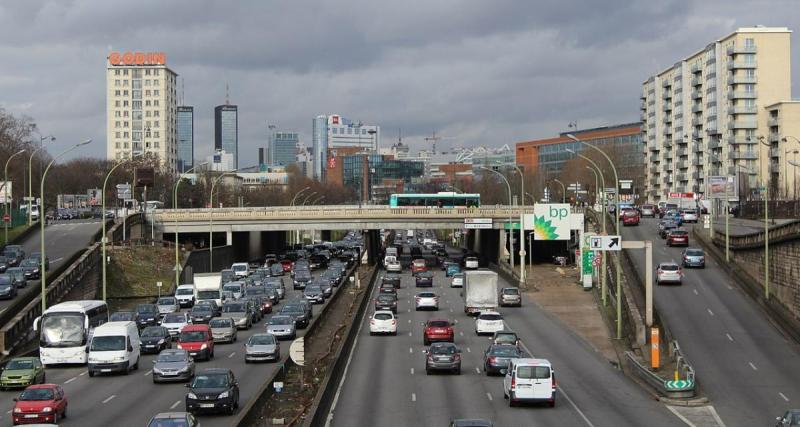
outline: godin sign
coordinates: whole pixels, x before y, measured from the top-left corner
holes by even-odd
[[[109,63],[114,66],[141,65],[166,65],[166,53],[162,52],[111,52],[108,57]]]

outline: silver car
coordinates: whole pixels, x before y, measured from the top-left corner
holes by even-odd
[[[232,318],[239,329],[251,329],[253,314],[249,308],[249,304],[245,301],[237,301],[223,304],[222,316]]]
[[[177,349],[166,349],[161,351],[154,361],[152,376],[153,383],[177,381],[188,381],[194,377],[195,369],[195,364],[187,350]]]
[[[167,328],[171,336],[178,336],[180,332],[183,327],[190,323],[190,318],[188,312],[176,312],[167,314],[161,319],[161,326]]]
[[[159,312],[159,315],[163,317],[166,314],[175,312],[179,310],[179,302],[175,297],[171,296],[166,296],[158,299],[156,304]]]
[[[259,333],[251,336],[245,344],[245,362],[248,363],[252,361],[276,361],[280,360],[280,345],[275,336],[267,333]]]
[[[464,273],[455,273],[452,277],[451,283],[451,287],[453,288],[458,287],[463,287],[464,281]]]
[[[432,309],[438,311],[439,307],[439,297],[433,292],[418,292],[415,297],[415,310],[428,309]]]
[[[233,319],[228,317],[217,317],[219,318],[214,318],[209,321],[209,326],[211,330],[213,339],[215,343],[220,342],[225,342],[229,343],[237,341],[238,335],[238,329]]]
[[[679,285],[682,284],[682,279],[683,275],[682,268],[677,264],[673,262],[664,262],[659,264],[657,270],[656,269],[657,284],[660,285],[663,283],[674,283]]]
[[[694,267],[705,268],[705,257],[703,249],[695,248],[687,248],[682,255],[682,265],[685,267]]]
[[[500,302],[499,302],[501,306],[514,306],[521,307],[522,303],[521,296],[518,288],[512,287],[508,287],[501,289],[500,296]]]
[[[282,315],[273,315],[266,326],[266,332],[273,335],[279,339],[296,339],[296,327],[294,319],[290,316]]]

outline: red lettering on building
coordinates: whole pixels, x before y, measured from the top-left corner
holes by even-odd
[[[126,66],[135,65],[166,65],[166,54],[163,52],[111,52],[108,57],[109,64],[113,66],[128,65]]]

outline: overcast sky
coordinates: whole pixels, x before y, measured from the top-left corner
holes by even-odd
[[[433,130],[446,138],[439,146],[500,146],[525,140],[552,136],[577,120],[579,128],[638,121],[641,81],[741,26],[793,26],[800,21],[800,3],[796,0],[774,1],[732,0],[562,0],[556,1],[456,0],[219,1],[69,1],[1,0],[0,17],[0,106],[15,114],[32,116],[42,131],[57,136],[56,149],[90,137],[95,141],[76,155],[105,158],[105,60],[110,51],[165,51],[169,67],[178,73],[185,88],[185,104],[195,106],[195,157],[204,158],[213,148],[213,106],[224,103],[226,82],[230,85],[230,102],[239,106],[240,158],[256,160],[256,148],[265,145],[268,123],[298,133],[309,146],[313,116],[337,113],[382,128],[384,146],[396,141],[398,129],[402,127],[403,141],[419,150]],[[800,45],[794,33],[792,49],[793,91],[799,94]]]

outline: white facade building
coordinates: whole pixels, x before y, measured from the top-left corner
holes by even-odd
[[[235,170],[235,159],[233,153],[228,153],[223,150],[218,150],[213,154],[206,158],[208,170],[220,172],[226,172]]]

